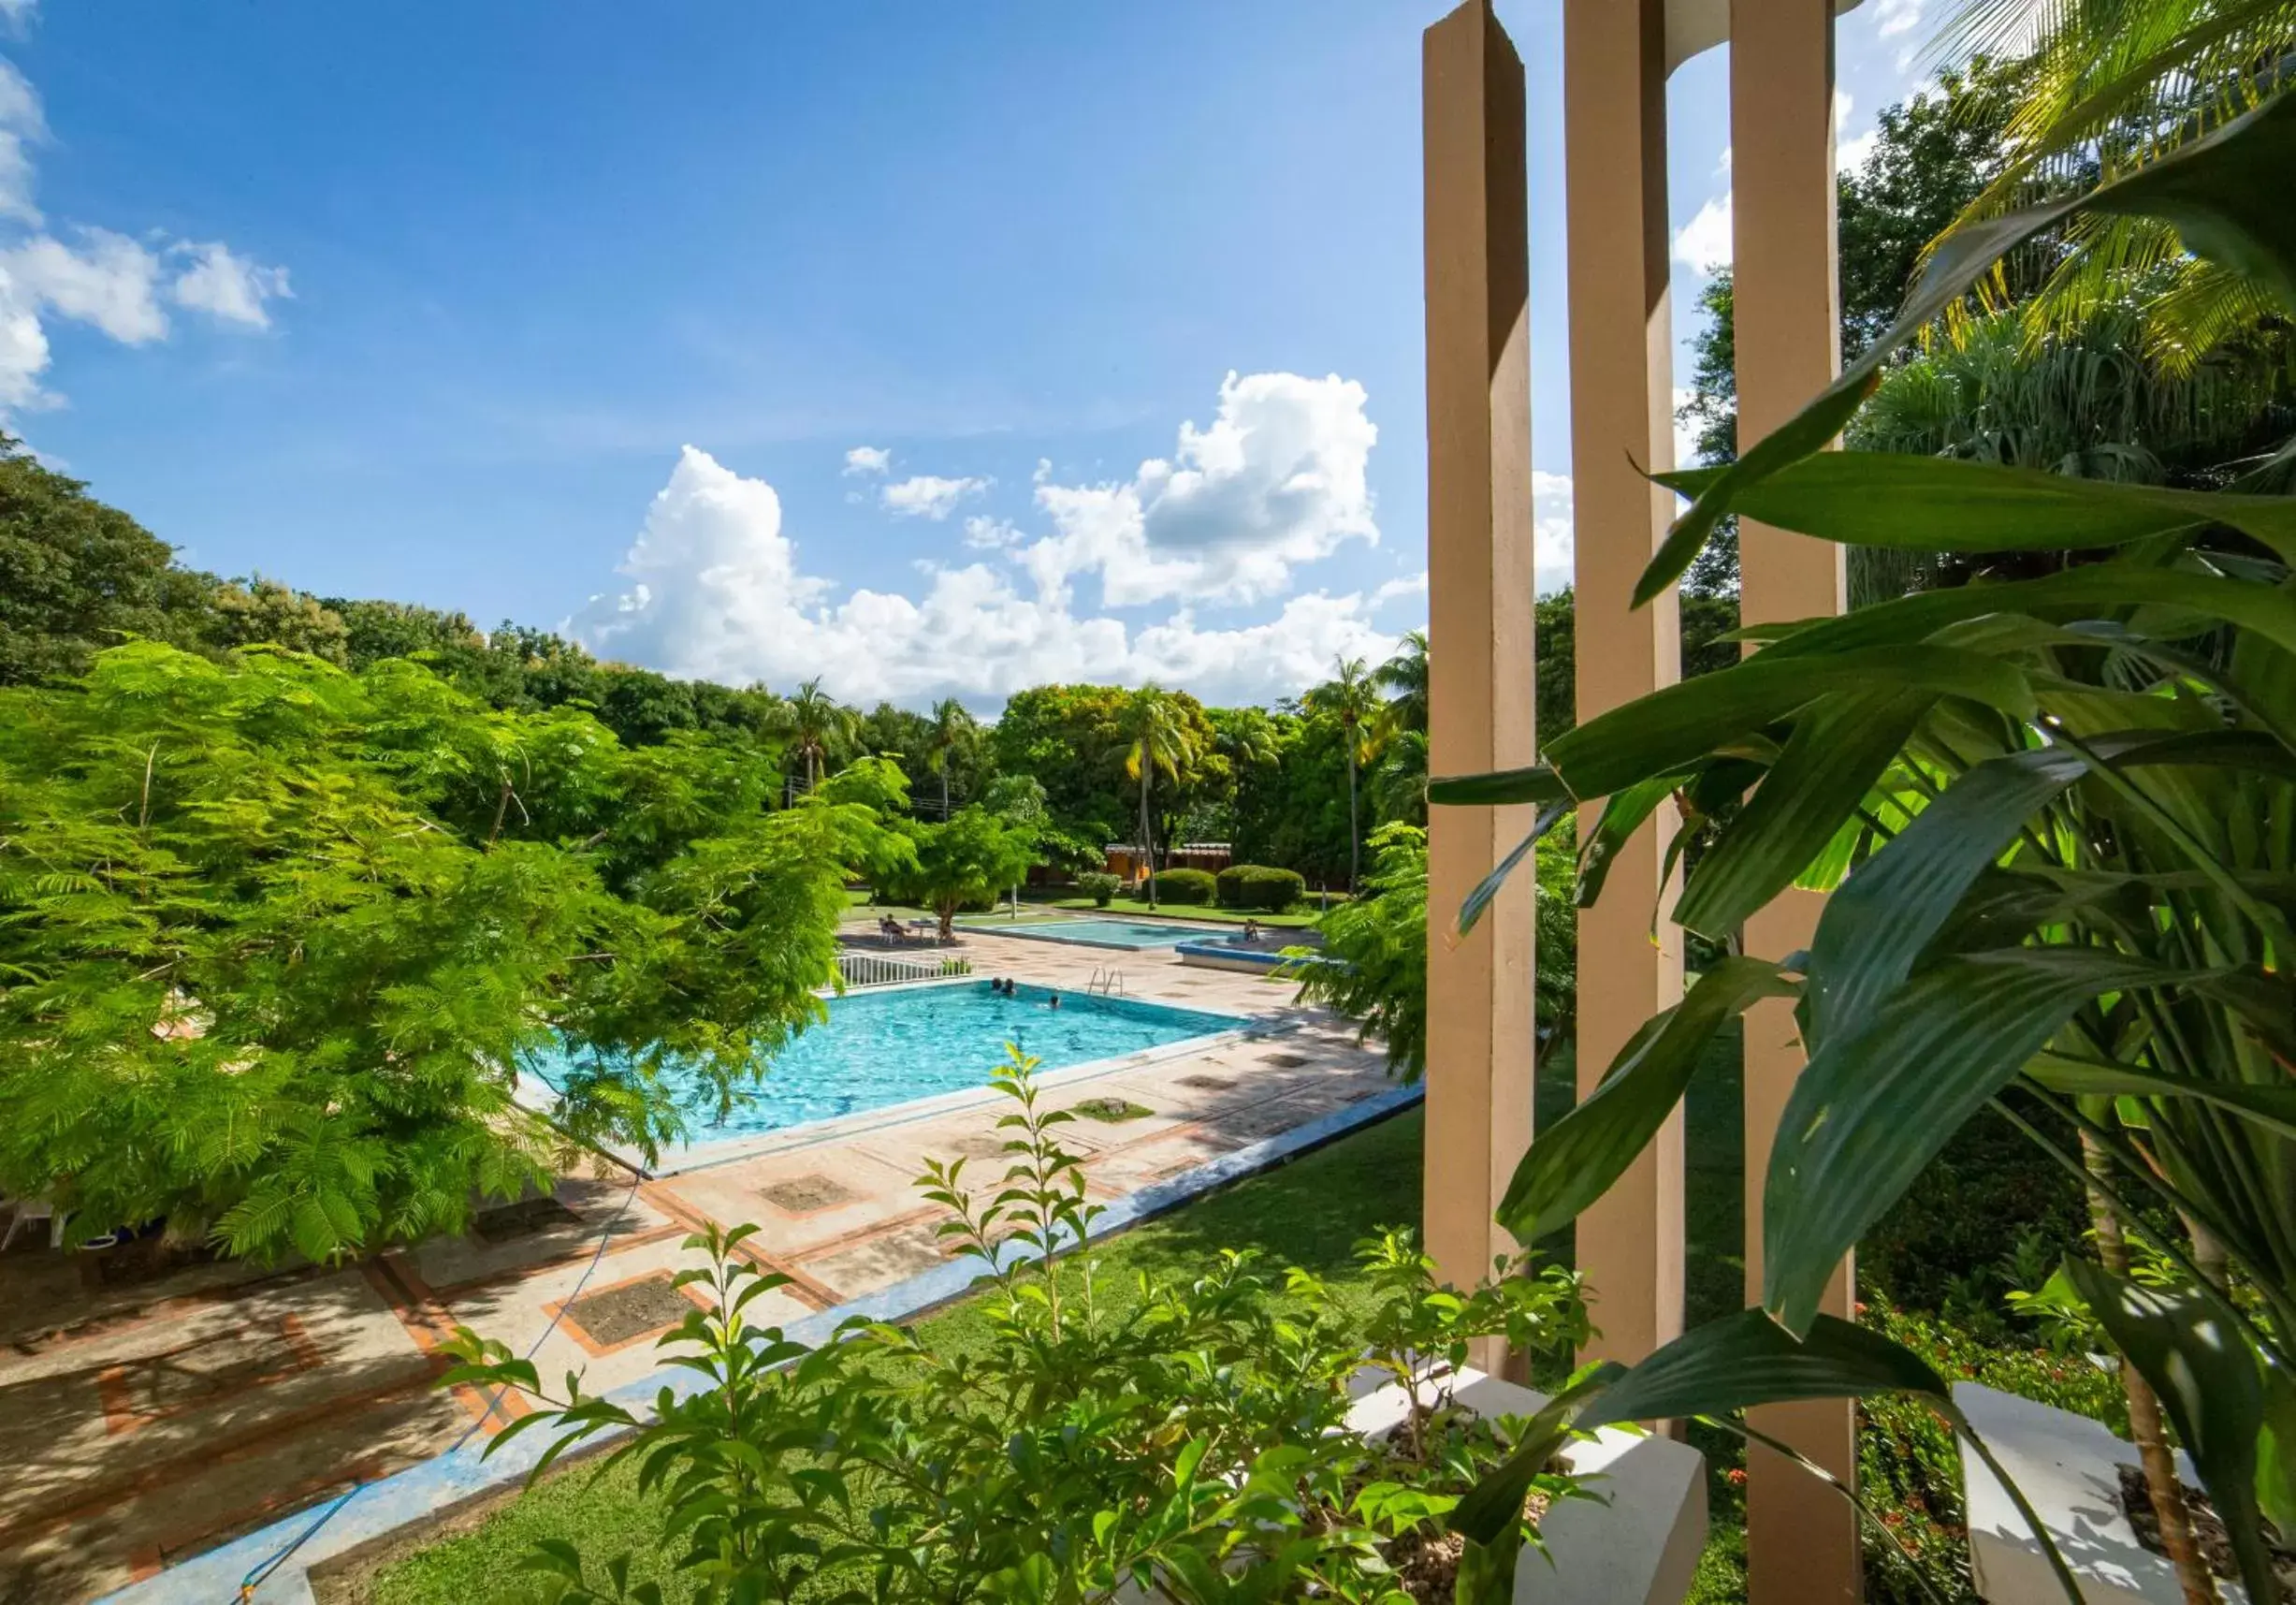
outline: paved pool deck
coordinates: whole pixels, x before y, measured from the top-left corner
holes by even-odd
[[[584,1367],[592,1392],[629,1386],[658,1369],[655,1341],[687,1307],[671,1277],[697,1260],[681,1244],[704,1221],[761,1224],[746,1249],[791,1283],[752,1306],[753,1318],[794,1324],[862,1302],[950,1296],[965,1280],[934,1232],[945,1214],[913,1188],[925,1159],[970,1156],[984,1173],[999,1152],[994,1123],[1006,1102],[986,1093],[952,1095],[728,1150],[699,1150],[650,1180],[603,1162],[544,1197],[486,1210],[470,1236],[431,1241],[336,1269],[134,1261],[118,1253],[57,1252],[28,1233],[0,1261],[0,1605],[86,1600],[147,1578],[159,1580],[152,1598],[207,1598],[221,1554],[184,1570],[181,1594],[160,1574],[352,1488],[432,1461],[468,1434],[498,1432],[511,1415],[473,1390],[441,1391],[440,1341],[465,1324],[534,1355],[545,1377]],[[1082,1155],[1088,1191],[1127,1218],[1173,1204],[1288,1133],[1328,1131],[1393,1102],[1378,1052],[1359,1047],[1346,1023],[1289,1006],[1290,987],[1259,977],[1183,966],[1169,950],[1124,953],[965,931],[976,975],[1007,975],[1071,993],[1113,967],[1130,997],[1239,1016],[1239,1029],[1144,1056],[1054,1072],[1044,1081],[1055,1105],[1112,1097],[1151,1112],[1118,1123],[1079,1118],[1061,1138]]]

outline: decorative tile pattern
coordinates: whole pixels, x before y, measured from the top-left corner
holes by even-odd
[[[813,1173],[779,1181],[759,1189],[759,1195],[771,1204],[789,1213],[800,1215],[815,1213],[851,1203],[860,1195],[827,1175]]]
[[[663,1274],[593,1292],[574,1300],[565,1312],[600,1349],[607,1349],[677,1324],[697,1306],[672,1286],[671,1276]]]

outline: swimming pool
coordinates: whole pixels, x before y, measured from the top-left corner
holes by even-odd
[[[697,1076],[689,1081],[679,1099],[689,1116],[689,1147],[744,1138],[986,1085],[1010,1042],[1040,1059],[1039,1072],[1106,1059],[1242,1027],[1239,1017],[1127,999],[1062,993],[1058,1010],[1049,1007],[1046,988],[1023,985],[1015,998],[1005,999],[981,981],[860,992],[828,1001],[828,1020],[808,1029],[777,1055],[764,1080],[719,1123],[714,1097]],[[550,1083],[560,1083],[566,1060],[543,1055],[532,1067]]]
[[[1216,934],[1197,927],[1140,923],[1113,918],[1086,918],[1070,920],[1006,925],[988,921],[967,922],[965,927],[987,934],[1051,941],[1081,945],[1136,950],[1172,946],[1184,941],[1199,940]]]

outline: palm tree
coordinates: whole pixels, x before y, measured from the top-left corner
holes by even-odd
[[[1376,680],[1364,659],[1335,659],[1335,678],[1311,690],[1304,700],[1311,712],[1333,717],[1341,727],[1348,778],[1350,856],[1349,890],[1354,892],[1359,873],[1360,842],[1359,788],[1359,767],[1376,751],[1383,703]]]
[[[1423,736],[1428,730],[1430,688],[1429,638],[1426,630],[1413,630],[1404,635],[1402,649],[1374,671],[1373,678],[1380,689],[1393,693],[1382,709],[1379,722],[1382,738],[1402,732],[1416,732]]]
[[[820,676],[804,682],[788,703],[788,717],[792,737],[792,750],[806,761],[808,792],[818,785],[822,766],[833,747],[842,745],[850,739],[854,722],[853,713],[822,692]]]
[[[941,819],[950,818],[950,773],[957,753],[969,748],[978,737],[979,723],[962,703],[954,698],[945,698],[935,706],[931,717],[926,757],[928,770],[940,778]]]
[[[1194,737],[1179,702],[1170,693],[1149,683],[1133,693],[1119,715],[1118,733],[1124,744],[1126,774],[1140,782],[1140,818],[1142,846],[1148,870],[1148,900],[1152,911],[1155,906],[1153,836],[1150,798],[1154,777],[1159,770],[1176,784],[1183,769],[1198,757]]]

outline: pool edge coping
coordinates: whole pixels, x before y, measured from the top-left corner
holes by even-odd
[[[356,1488],[356,1497],[253,1593],[259,1605],[317,1605],[312,1578],[398,1539],[409,1528],[446,1519],[463,1506],[513,1489],[547,1448],[542,1436],[528,1433],[489,1462],[483,1444],[468,1443]],[[1094,1219],[1084,1240],[1088,1244],[1170,1211],[1211,1190],[1265,1171],[1422,1102],[1424,1082],[1388,1088],[1113,1200]],[[94,1605],[163,1605],[192,1598],[218,1600],[237,1598],[240,1579],[312,1525],[313,1505],[97,1598]],[[967,1294],[985,1274],[957,1260],[787,1324],[782,1330],[788,1339],[816,1348],[850,1318],[893,1321],[912,1318]],[[666,1365],[603,1396],[634,1410],[646,1410],[666,1386],[683,1397],[700,1385],[692,1371]],[[620,1434],[605,1434],[585,1444],[586,1452],[610,1445]]]

